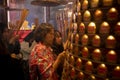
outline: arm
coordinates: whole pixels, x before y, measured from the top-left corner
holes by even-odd
[[[65,51],[63,51],[63,52],[59,54],[54,64],[53,63],[53,67],[54,71],[56,71],[60,63],[64,61],[65,55]]]

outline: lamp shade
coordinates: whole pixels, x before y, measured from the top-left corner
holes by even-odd
[[[60,5],[65,4],[68,2],[64,0],[34,0],[30,3],[33,5],[40,6],[50,6],[48,7],[52,6],[56,6]]]

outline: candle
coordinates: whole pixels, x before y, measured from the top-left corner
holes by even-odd
[[[83,20],[86,21],[90,21],[91,19],[91,15],[90,11],[86,10],[83,15]]]
[[[88,44],[88,35],[86,34],[85,33],[82,37],[81,42],[83,46],[89,45]]]
[[[88,0],[84,0],[82,4],[82,9],[84,10],[88,8]]]
[[[103,0],[103,6],[112,6],[113,2],[113,0]]]
[[[98,7],[99,0],[91,0],[91,7],[93,8]]]
[[[77,33],[77,31],[78,27],[76,22],[74,23],[73,24],[73,33]]]
[[[115,27],[115,31],[114,31],[116,35],[120,36],[120,22],[117,22],[116,26]]]
[[[94,19],[97,21],[102,20],[103,13],[102,12],[100,9],[97,9],[94,13]]]
[[[101,23],[103,24],[100,25],[100,32],[99,30],[100,34],[109,34],[110,30],[110,25],[108,24],[109,23],[105,21]]]
[[[77,58],[76,64],[76,68],[79,69],[81,69],[82,65],[82,60],[79,58]]]
[[[78,32],[75,36],[75,43],[78,44],[79,40],[79,36]]]
[[[90,80],[96,80],[96,77],[94,75],[90,75]]]
[[[90,22],[88,26],[88,33],[90,33],[91,34],[96,32],[96,26],[94,22]]]
[[[86,47],[85,46],[82,50],[82,57],[87,58],[88,58],[89,54],[88,52],[88,48]]]
[[[81,13],[82,12],[78,12],[77,15],[77,23],[79,24],[80,23],[82,18]]]
[[[106,56],[107,62],[116,63],[117,61],[117,56],[115,51],[114,50],[110,50],[107,54]]]
[[[79,48],[78,45],[74,45],[74,49],[73,54],[77,56],[78,56],[79,52]]]
[[[75,77],[75,75],[76,73],[74,68],[72,68],[70,74],[71,78],[74,79]]]
[[[91,61],[87,61],[85,65],[85,71],[89,73],[92,73],[93,65]]]
[[[92,44],[94,47],[100,47],[101,39],[100,41],[100,36],[98,35],[96,35],[93,37]]]
[[[116,8],[112,7],[111,10],[110,8],[107,14],[107,19],[110,20],[117,20],[118,18],[118,12]]]
[[[104,79],[107,80],[111,80],[108,78]]]
[[[95,60],[99,60],[100,62],[101,58],[102,54],[101,56],[101,50],[97,48],[97,49],[94,50],[92,56],[93,59]]]
[[[106,76],[107,74],[107,69],[106,65],[102,63],[103,64],[101,64],[97,67],[97,71],[98,75],[102,76]]]
[[[78,79],[80,80],[84,80],[84,73],[83,72],[79,72],[78,75]]]
[[[83,22],[81,24],[80,22],[79,31],[80,35],[83,35],[85,32],[85,26]]]
[[[88,26],[88,34],[95,34],[96,32],[96,24],[94,22],[90,22]]]
[[[120,79],[120,66],[116,66],[113,71],[113,77],[116,78]]]
[[[106,47],[109,48],[115,48],[116,44],[116,40],[114,36],[113,35],[109,35],[106,40]]]

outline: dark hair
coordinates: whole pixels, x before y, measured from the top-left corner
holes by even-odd
[[[55,37],[62,37],[62,35],[60,31],[56,30],[54,30],[54,33]]]
[[[45,36],[52,30],[50,29],[54,29],[53,25],[49,23],[41,23],[38,27],[36,31],[35,29],[35,41],[38,42],[43,42],[45,40]]]
[[[32,39],[34,39],[34,31],[30,32],[24,39],[24,41],[28,42]]]
[[[56,37],[62,37],[62,35],[60,31],[56,30],[54,30],[54,40],[53,44],[56,44]]]

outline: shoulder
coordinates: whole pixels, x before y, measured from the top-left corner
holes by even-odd
[[[29,43],[25,41],[22,41],[20,44],[21,48],[23,48],[23,49],[29,46]]]
[[[38,43],[36,44],[35,45],[33,49],[35,51],[42,51],[46,50],[46,46],[42,45],[44,44]]]
[[[23,41],[19,44],[27,44],[29,42]]]

